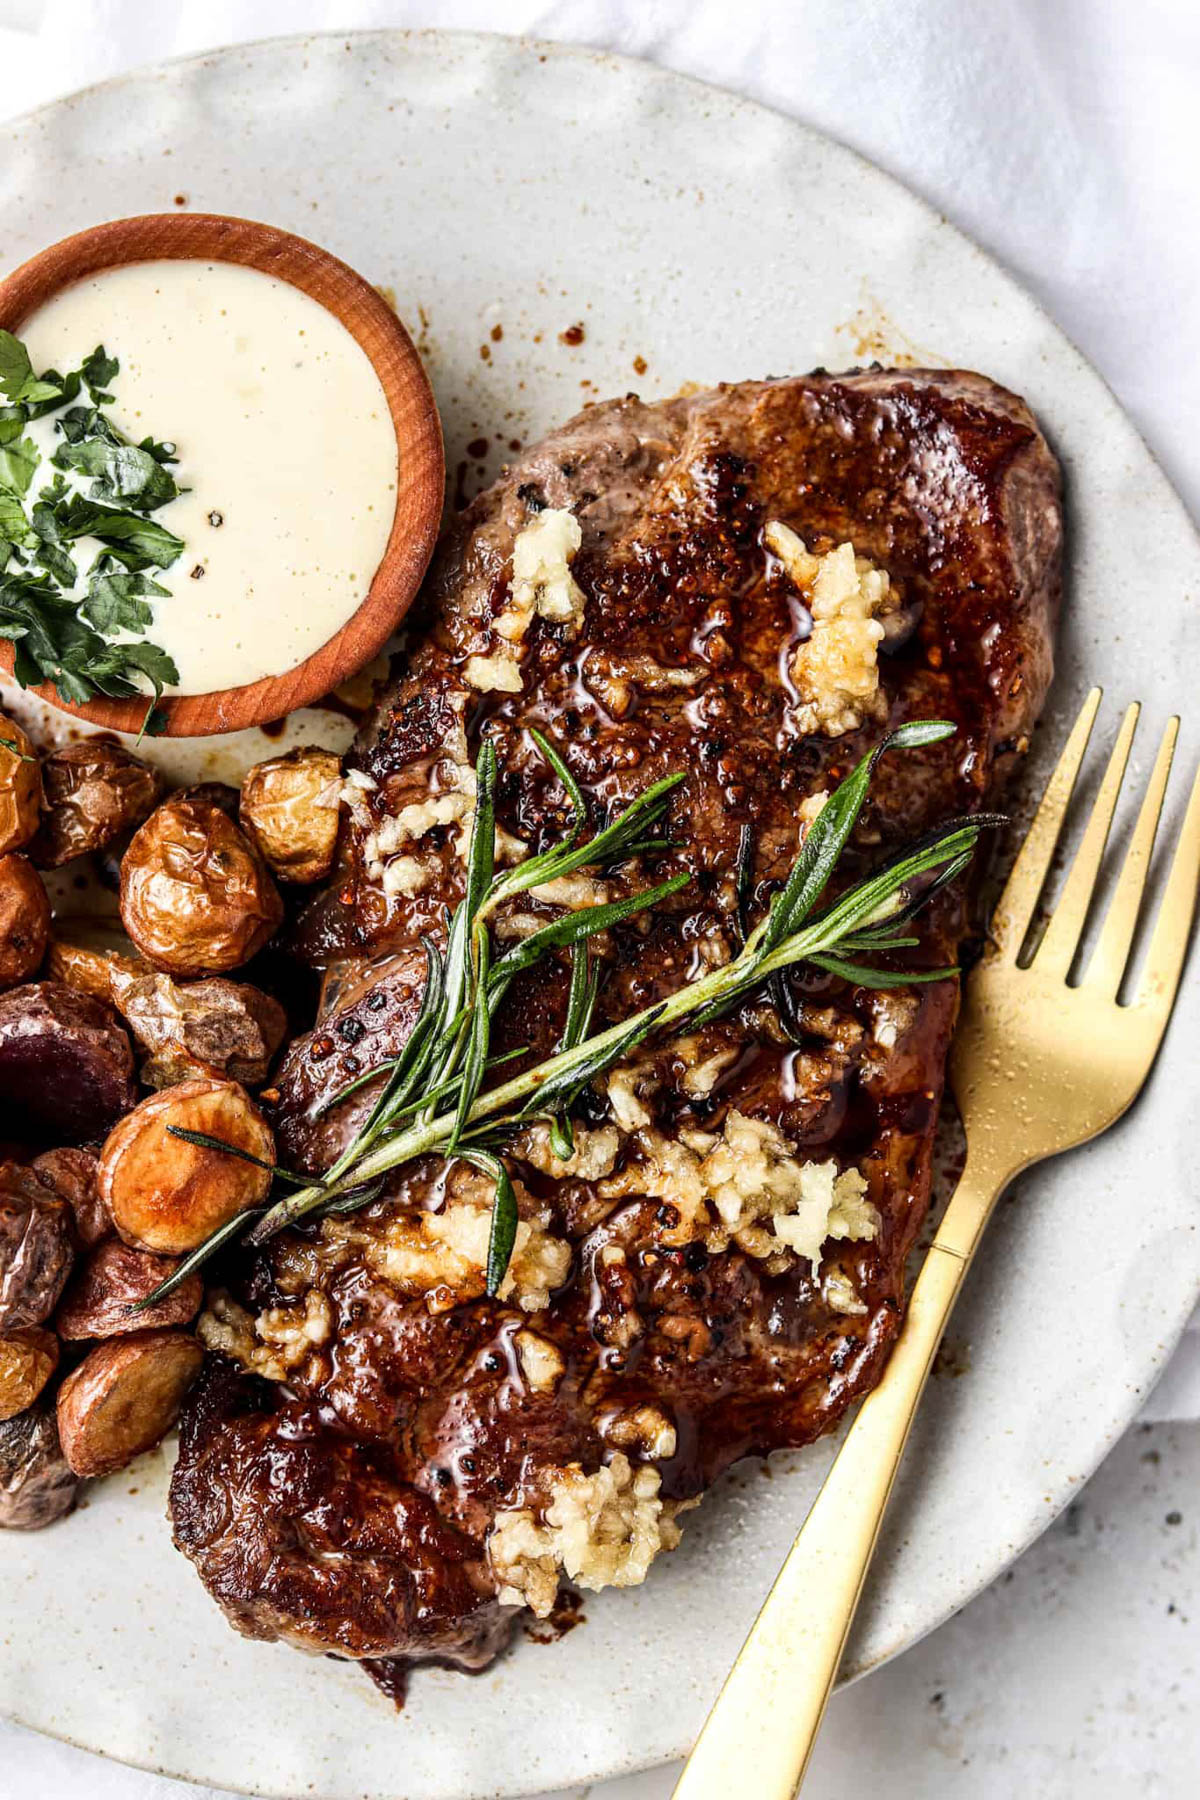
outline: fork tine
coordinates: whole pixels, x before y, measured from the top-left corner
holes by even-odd
[[[1182,970],[1200,883],[1200,772],[1195,779],[1134,1003],[1159,1015],[1164,1028],[1171,1008]]]
[[[1083,982],[1108,998],[1116,995],[1123,977],[1138,920],[1156,834],[1178,734],[1179,720],[1176,716],[1168,722],[1114,894]]]
[[[1047,787],[993,914],[990,935],[999,954],[1013,961],[1019,952],[1048,872],[1100,702],[1102,690],[1094,687],[1086,699]]]
[[[1032,959],[1041,974],[1066,978],[1082,934],[1124,776],[1140,710],[1137,702],[1128,706],[1081,841],[1043,937]]]

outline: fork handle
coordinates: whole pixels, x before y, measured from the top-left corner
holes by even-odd
[[[675,1800],[730,1800],[731,1795],[753,1792],[754,1800],[791,1800],[806,1769],[838,1667],[913,1418],[970,1258],[935,1242],[911,1292],[906,1319],[879,1386],[865,1400],[690,1755],[673,1795]]]

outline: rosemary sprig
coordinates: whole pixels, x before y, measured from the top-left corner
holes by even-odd
[[[495,758],[489,742],[479,754],[477,800],[463,899],[450,920],[444,957],[426,940],[427,980],[423,1004],[405,1050],[388,1065],[384,1087],[363,1128],[324,1178],[285,1196],[259,1214],[242,1241],[258,1246],[300,1219],[325,1210],[351,1211],[377,1197],[387,1172],[425,1154],[459,1157],[493,1177],[495,1188],[486,1291],[497,1294],[506,1272],[518,1221],[513,1183],[496,1145],[533,1117],[550,1118],[554,1153],[565,1160],[574,1148],[568,1113],[584,1087],[614,1067],[655,1031],[689,1017],[694,1027],[728,1011],[787,968],[806,962],[856,984],[887,988],[953,978],[956,968],[890,971],[858,959],[916,945],[920,941],[902,929],[931,897],[966,868],[981,831],[1001,821],[996,814],[952,819],[817,910],[861,811],[875,766],[884,752],[933,744],[954,734],[953,724],[932,720],[909,723],[881,741],[835,789],[810,828],[787,880],[756,927],[744,930],[738,956],[629,1019],[592,1031],[599,978],[588,951],[588,938],[677,891],[688,879],[681,875],[620,901],[586,908],[551,922],[494,962],[486,919],[502,901],[584,866],[628,859],[664,842],[658,828],[682,773],[657,782],[591,839],[582,841],[587,809],[577,785],[553,745],[532,733],[567,794],[571,822],[552,848],[497,876],[493,868]],[[556,1054],[494,1086],[485,1085],[504,1059],[490,1056],[490,1021],[512,978],[552,950],[571,947],[572,971],[566,1026]],[[739,895],[744,913],[748,897],[748,845],[739,851]],[[147,1305],[170,1290],[178,1274],[158,1288]],[[207,1250],[202,1245],[185,1266],[193,1268]],[[232,1234],[227,1225],[214,1238],[226,1243]]]

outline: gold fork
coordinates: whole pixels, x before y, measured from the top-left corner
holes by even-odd
[[[908,1301],[907,1316],[880,1385],[868,1396],[740,1653],[674,1790],[675,1800],[726,1800],[742,1791],[759,1800],[790,1800],[808,1764],[920,1396],[964,1275],[999,1195],[1029,1165],[1084,1143],[1113,1124],[1137,1096],[1153,1064],[1179,984],[1200,878],[1200,776],[1192,791],[1136,994],[1127,1005],[1117,1000],[1134,939],[1178,729],[1178,718],[1167,727],[1107,914],[1081,981],[1067,983],[1093,896],[1140,708],[1129,706],[1060,898],[1027,965],[1018,961],[1048,874],[1102,695],[1094,688],[1076,721],[996,909],[987,951],[968,981],[949,1068],[967,1135],[967,1163]]]

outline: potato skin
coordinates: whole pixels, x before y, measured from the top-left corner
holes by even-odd
[[[0,855],[21,848],[33,837],[37,829],[43,794],[40,766],[34,756],[31,742],[19,725],[0,712]]]
[[[43,1401],[0,1424],[0,1529],[35,1530],[49,1525],[73,1510],[80,1481],[67,1465],[60,1443],[54,1405]]]
[[[263,1084],[286,1028],[286,1014],[277,1001],[251,985],[214,977],[182,985],[160,973],[120,982],[117,1004],[140,1045],[149,1053],[142,1065],[141,1078],[145,1085],[161,1089],[201,1076],[222,1075],[249,1087]]]
[[[46,952],[51,918],[49,901],[44,885],[26,856],[12,851],[0,857],[0,987],[6,987],[29,980],[37,971]]]
[[[196,1338],[179,1330],[148,1330],[108,1340],[93,1349],[63,1383],[58,1392],[57,1415],[59,1437],[66,1462],[76,1476],[91,1477],[111,1474],[159,1442],[176,1420],[183,1398],[200,1372],[204,1354]]]
[[[190,1332],[133,1332],[127,1337],[114,1337],[90,1351],[58,1390],[58,1434],[67,1464],[78,1477],[113,1473],[162,1440],[180,1414],[180,1407],[203,1362],[203,1351]]]
[[[163,792],[162,777],[120,743],[93,737],[61,747],[42,760],[44,806],[38,831],[30,844],[30,856],[39,867],[56,868],[80,855],[104,849],[137,826],[148,816]]]
[[[135,947],[158,969],[183,977],[225,972],[249,960],[267,941],[283,920],[283,907],[278,891],[257,852],[221,807],[206,800],[174,796],[158,807],[135,834],[121,862],[120,907],[122,922]]]
[[[277,877],[292,884],[310,884],[326,878],[333,866],[339,826],[340,759],[331,752],[311,745],[256,764],[246,775],[241,789],[240,816],[242,827]]]
[[[33,1172],[9,1163],[0,1167],[0,1336],[43,1323],[53,1313],[69,1276],[74,1259],[69,1210],[65,1202],[43,1187]]]
[[[150,968],[115,920],[91,916],[66,916],[54,919],[46,963],[46,972],[49,977],[116,1007],[123,983],[151,972]]]
[[[28,1327],[0,1338],[0,1423],[9,1420],[32,1405],[44,1388],[57,1367],[59,1356],[59,1341],[53,1332],[40,1327]]]
[[[103,1135],[138,1099],[130,1040],[110,1008],[90,996],[51,980],[16,987],[0,995],[0,1112],[11,1106],[23,1120],[53,1131],[56,1140],[78,1143]]]
[[[202,1276],[196,1271],[153,1307],[134,1314],[128,1308],[141,1301],[178,1268],[178,1259],[134,1249],[116,1237],[99,1244],[69,1283],[54,1317],[55,1330],[64,1341],[107,1338],[146,1329],[188,1324],[200,1310],[204,1292]]]
[[[217,806],[232,822],[237,823],[239,799],[239,789],[228,783],[216,780],[209,780],[191,784],[173,793],[172,799],[198,802]]]
[[[81,1148],[66,1147],[44,1153],[34,1159],[31,1168],[40,1183],[53,1194],[67,1203],[73,1218],[75,1238],[84,1249],[90,1248],[113,1233],[112,1221],[98,1193],[98,1159],[95,1154]]]
[[[169,1134],[171,1125],[207,1134],[245,1150],[268,1163],[274,1162],[274,1137],[244,1089],[235,1082],[204,1078],[185,1082],[145,1099],[117,1125],[104,1144],[100,1160],[99,1190],[120,1236],[133,1247],[179,1256],[197,1247],[210,1233],[245,1208],[261,1204],[270,1188],[271,1174],[233,1155],[194,1145]]]

